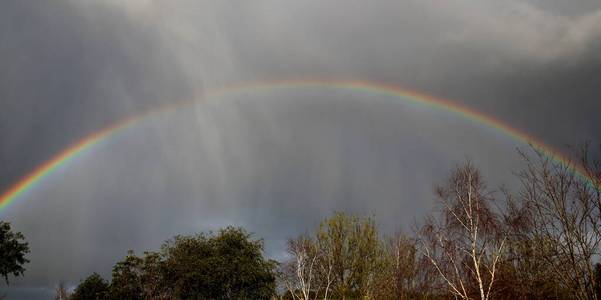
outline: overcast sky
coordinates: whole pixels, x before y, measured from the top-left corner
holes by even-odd
[[[518,0],[278,1],[154,1],[150,0],[56,1],[8,0],[0,5],[0,187],[4,190],[40,164],[78,140],[117,121],[155,107],[187,99],[199,99],[195,104],[152,116],[96,145],[38,184],[0,214],[27,237],[32,251],[24,278],[14,280],[8,296],[47,299],[59,279],[73,284],[96,270],[107,277],[114,262],[124,256],[128,248],[140,251],[155,249],[172,236],[239,224],[265,240],[268,255],[281,258],[286,238],[314,229],[320,220],[336,210],[374,215],[385,233],[403,229],[431,209],[433,185],[443,180],[453,166],[470,157],[485,174],[491,188],[512,182],[511,172],[520,167],[515,148],[528,146],[496,130],[443,111],[413,105],[381,95],[320,88],[290,88],[283,90],[249,90],[210,98],[211,91],[228,84],[283,79],[323,79],[362,80],[406,87],[452,100],[489,115],[560,149],[588,140],[601,141],[601,5],[600,1]]]

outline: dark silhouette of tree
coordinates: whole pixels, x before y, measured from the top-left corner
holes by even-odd
[[[12,232],[9,222],[0,221],[0,274],[8,285],[9,281],[9,275],[20,276],[24,274],[25,269],[23,266],[30,261],[24,257],[29,251],[28,243],[24,241],[25,239],[22,233],[18,232]]]
[[[108,294],[109,288],[107,281],[102,278],[99,274],[93,273],[79,284],[69,299],[72,300],[105,300]]]

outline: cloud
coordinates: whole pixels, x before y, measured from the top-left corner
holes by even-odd
[[[456,24],[455,28],[447,33],[446,41],[450,43],[466,44],[472,47],[481,47],[492,55],[508,56],[518,60],[533,61],[541,63],[547,63],[555,60],[570,59],[586,53],[593,44],[601,38],[601,10],[592,11],[582,15],[574,16],[559,15],[550,11],[544,10],[525,1],[507,1],[499,2],[458,0],[441,3],[432,1],[425,2],[431,5],[430,9],[439,10],[439,14]]]

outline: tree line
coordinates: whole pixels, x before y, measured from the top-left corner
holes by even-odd
[[[479,170],[469,161],[455,168],[435,190],[437,200],[434,209],[408,232],[387,236],[379,235],[373,217],[362,218],[338,213],[323,222],[314,233],[302,235],[288,241],[290,260],[280,263],[277,277],[286,290],[282,298],[291,299],[557,299],[601,300],[601,267],[600,263],[601,226],[601,161],[594,159],[586,145],[577,155],[578,161],[557,163],[539,151],[532,157],[520,151],[524,163],[523,169],[515,174],[520,184],[515,192],[501,186],[495,190],[488,187]]]
[[[543,152],[530,156],[522,152],[523,168],[515,174],[520,186],[511,190],[504,187],[490,188],[474,164],[468,161],[456,167],[435,188],[436,202],[431,212],[415,223],[410,230],[390,235],[379,232],[375,216],[361,216],[337,212],[324,220],[314,230],[289,239],[287,243],[287,258],[278,262],[265,257],[262,240],[255,238],[241,227],[227,227],[217,232],[175,237],[169,240],[157,251],[144,252],[139,256],[130,251],[114,265],[110,282],[95,273],[81,281],[71,292],[61,283],[56,290],[56,299],[271,299],[482,299],[574,299],[601,300],[601,270],[600,259],[601,229],[601,163],[585,145],[572,162],[557,163]],[[0,275],[23,275],[28,248],[20,233],[13,234],[6,222],[0,226]]]

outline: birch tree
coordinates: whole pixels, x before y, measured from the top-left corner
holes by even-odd
[[[291,295],[293,299],[305,300],[316,299],[322,289],[318,276],[318,265],[322,260],[319,259],[319,252],[315,243],[308,235],[302,235],[295,239],[289,239],[287,243],[287,251],[290,256],[290,260],[282,264],[279,277]]]
[[[436,189],[438,201],[439,214],[437,218],[431,216],[426,218],[426,222],[419,231],[420,247],[422,252],[445,283],[450,293],[457,298],[486,300],[491,298],[494,284],[503,253],[506,238],[502,230],[494,200],[488,191],[478,170],[468,161],[462,166],[455,169],[446,183]]]

